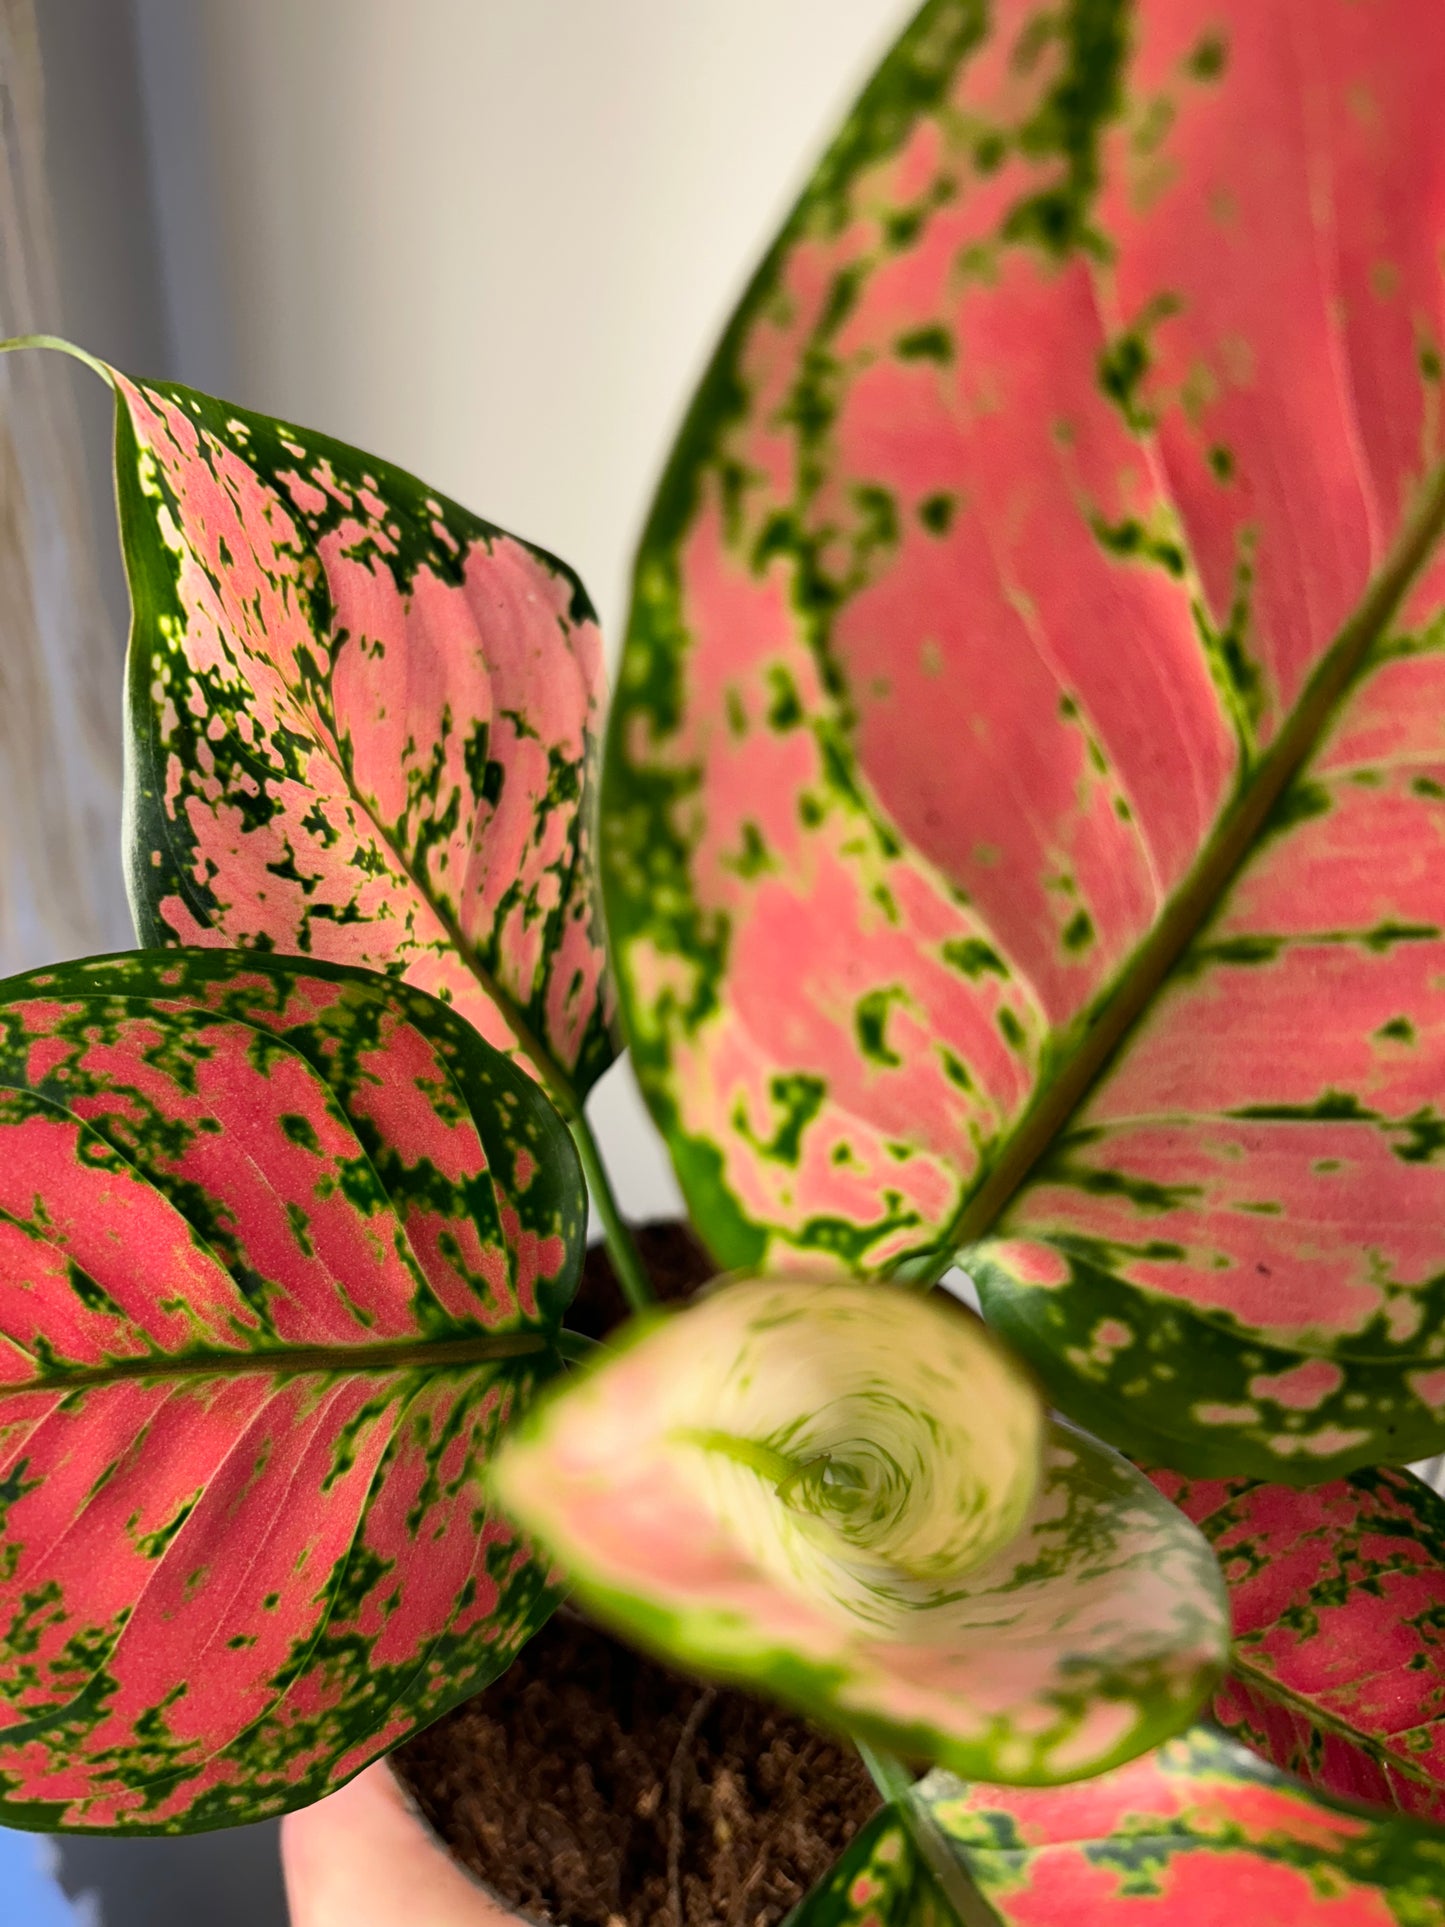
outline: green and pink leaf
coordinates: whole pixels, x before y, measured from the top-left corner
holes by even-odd
[[[917,1844],[907,1819],[895,1805],[883,1807],[858,1833],[832,1870],[788,1917],[785,1927],[993,1927],[993,1917],[983,1909],[975,1923],[950,1908]]]
[[[1445,1816],[1445,1500],[1406,1471],[1380,1468],[1304,1491],[1247,1480],[1186,1482],[1175,1474],[1155,1472],[1154,1484],[1195,1522],[1213,1547],[1228,1586],[1234,1629],[1231,1670],[1212,1702],[1215,1719],[1266,1758],[1339,1797],[1388,1805],[1437,1822]]]
[[[404,472],[346,445],[169,384],[142,384],[116,373],[116,462],[123,548],[134,608],[129,681],[129,878],[136,918],[146,941],[274,949],[387,971],[451,1001],[486,1036],[562,1088],[584,1090],[610,1059],[608,987],[591,852],[595,735],[604,690],[600,638],[581,583],[557,560],[475,517]]]
[[[568,1134],[532,1080],[437,1001],[400,983],[316,962],[207,950],[105,958],[37,972],[0,989],[0,1821],[50,1830],[179,1831],[236,1823],[309,1802],[501,1670],[552,1606],[549,1576],[483,1495],[484,1464],[513,1412],[557,1366],[553,1339],[580,1264],[586,1198]]]
[[[1229,1927],[1229,1922],[1310,1923],[1310,1927],[1438,1927],[1445,1922],[1445,1836],[1402,1817],[1368,1815],[1312,1792],[1213,1730],[1199,1727],[1101,1778],[1056,1790],[968,1786],[939,1771],[922,1781],[914,1796],[988,1903],[1000,1927],[1151,1927]]]
[[[1445,50],[1425,0],[1385,0],[1377,19],[1344,0],[1189,0],[1171,7],[931,0],[881,68],[752,285],[695,403],[646,532],[605,777],[603,863],[621,986],[640,1072],[701,1227],[724,1264],[873,1271],[938,1247],[962,1247],[986,1306],[1070,1412],[1134,1451],[1199,1473],[1313,1479],[1445,1443],[1439,1146],[1442,796],[1440,356],[1445,164],[1432,127]]]

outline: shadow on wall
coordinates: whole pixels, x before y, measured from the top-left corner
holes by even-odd
[[[55,1862],[54,1843],[45,1837],[0,1829],[0,1919],[22,1923],[24,1927],[98,1927],[97,1903],[94,1894],[77,1895],[72,1902],[64,1898],[52,1875]]]
[[[279,1858],[279,1823],[272,1821],[249,1827],[186,1838],[128,1839],[69,1837],[51,1841],[61,1887],[74,1901],[93,1895],[88,1914],[83,1905],[76,1910],[76,1927],[163,1927],[204,1922],[206,1927],[285,1927],[286,1914]]]

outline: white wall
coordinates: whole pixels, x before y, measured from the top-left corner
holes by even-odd
[[[621,615],[628,549],[675,417],[734,296],[837,114],[910,7],[904,0],[227,0],[137,0],[180,377],[234,389],[234,399],[305,419],[407,464],[484,514],[558,549],[581,570],[614,633]]]
[[[562,553],[587,580],[610,636],[620,633],[632,546],[676,421],[733,300],[840,111],[913,6],[908,0],[136,0],[177,377],[333,432],[411,467],[479,512]],[[625,1207],[639,1216],[671,1208],[671,1177],[619,1074],[597,1094],[598,1118]]]
[[[33,0],[43,65],[47,181],[53,208],[59,271],[59,308],[47,325],[105,359],[140,373],[157,372],[173,357],[163,288],[129,0]],[[46,379],[68,383],[75,396],[83,430],[101,574],[114,629],[114,655],[120,657],[128,624],[128,604],[115,529],[110,466],[113,402],[99,378],[59,359],[46,365]]]

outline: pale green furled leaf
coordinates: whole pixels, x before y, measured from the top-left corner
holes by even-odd
[[[1032,1382],[978,1322],[950,1301],[840,1277],[820,1281],[743,1281],[724,1286],[686,1310],[642,1321],[614,1352],[526,1416],[491,1471],[501,1503],[553,1554],[591,1611],[644,1646],[702,1672],[764,1690],[835,1726],[974,1776],[1030,1783],[1071,1779],[1130,1757],[1187,1723],[1215,1681],[1227,1653],[1228,1622],[1219,1573],[1199,1533],[1127,1463],[1071,1428],[1047,1421]]]

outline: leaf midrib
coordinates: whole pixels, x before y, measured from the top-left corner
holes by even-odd
[[[1090,1023],[1077,1049],[1038,1091],[989,1173],[960,1209],[944,1241],[950,1253],[973,1244],[989,1232],[1101,1078],[1135,1026],[1148,1012],[1172,969],[1254,849],[1268,815],[1313,752],[1337,706],[1445,530],[1445,467],[1443,463],[1421,488],[1420,505],[1310,680],[1279,736],[1224,815],[1182,888],[1177,892]]]
[[[396,861],[403,874],[436,917],[453,948],[514,1035],[518,1049],[536,1069],[538,1077],[564,1119],[570,1123],[578,1114],[579,1101],[571,1078],[540,1041],[509,992],[504,989],[490,968],[481,961],[475,945],[467,938],[459,922],[437,896],[424,884],[398,841],[384,827],[356,785],[349,756],[338,741],[337,767],[343,776],[349,796]]]
[[[244,1352],[211,1352],[166,1356],[146,1355],[109,1362],[102,1367],[50,1371],[40,1376],[0,1386],[0,1398],[9,1393],[80,1390],[122,1380],[227,1378],[258,1374],[277,1378],[308,1374],[344,1374],[348,1376],[412,1369],[437,1369],[540,1355],[554,1348],[552,1339],[544,1332],[520,1332],[437,1339],[400,1340],[375,1345],[290,1347]]]
[[[349,799],[395,862],[403,876],[435,916],[451,946],[512,1033],[519,1052],[531,1063],[541,1083],[569,1125],[577,1116],[581,1105],[572,1079],[537,1036],[513,998],[479,956],[476,945],[467,938],[458,920],[421,879],[397,838],[385,827],[357,786],[347,739],[337,730],[334,715],[330,719],[332,744],[321,744],[341,776]],[[331,682],[334,659],[335,606],[330,583],[314,540],[304,530],[301,536],[320,568],[334,635],[316,637],[327,654],[327,698],[334,700]],[[36,336],[2,344],[4,348],[33,344],[57,348],[77,356],[102,374],[112,388],[116,386],[114,372],[58,338]],[[186,886],[188,872],[173,843],[173,816],[163,807],[158,813],[174,875]],[[147,734],[154,752],[157,714],[154,702],[145,703]],[[211,914],[199,901],[194,910],[201,922],[212,923]],[[134,648],[137,630],[133,622],[131,644]],[[152,784],[158,797],[162,786]]]
[[[1374,1735],[1338,1715],[1331,1714],[1300,1691],[1285,1684],[1275,1675],[1246,1660],[1236,1643],[1230,1657],[1229,1672],[1262,1695],[1282,1702],[1305,1717],[1311,1726],[1344,1739],[1377,1762],[1420,1784],[1438,1788],[1440,1781],[1430,1770],[1391,1750],[1391,1741],[1439,1724],[1429,1720],[1383,1735]]]

